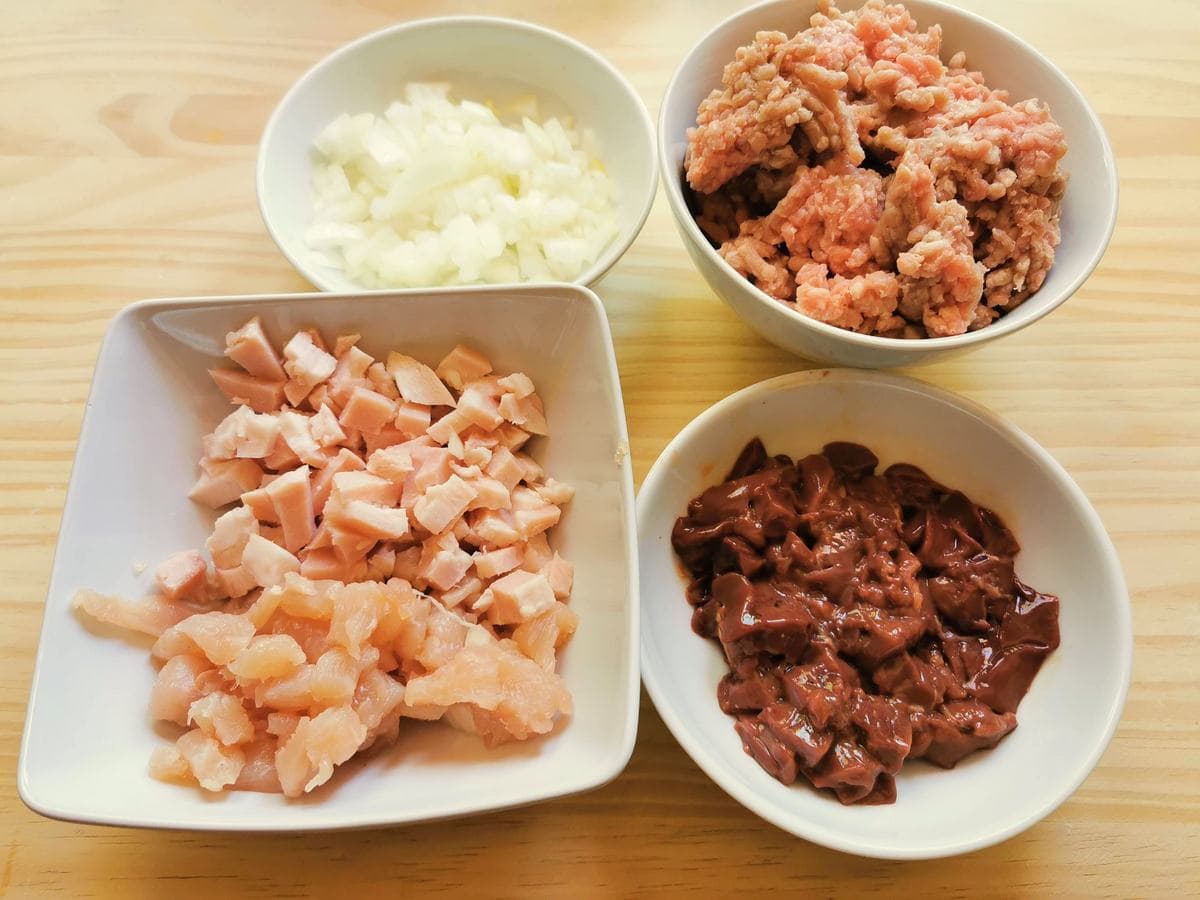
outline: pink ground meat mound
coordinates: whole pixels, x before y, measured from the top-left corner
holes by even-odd
[[[823,0],[808,29],[790,37],[780,32],[761,32],[725,67],[721,85],[700,104],[696,127],[689,129],[685,173],[696,222],[730,265],[766,293],[823,322],[862,333],[915,338],[954,335],[981,328],[1026,300],[1042,286],[1060,240],[1060,210],[1067,177],[1060,164],[1067,150],[1064,133],[1038,99],[1009,104],[1006,92],[988,88],[981,73],[968,70],[963,53],[941,62],[941,28],[934,24],[922,32],[904,5],[870,0],[860,9],[844,13]]]

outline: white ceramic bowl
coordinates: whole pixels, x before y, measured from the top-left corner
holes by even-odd
[[[975,14],[937,0],[904,0],[921,27],[941,23],[945,55],[964,50],[970,67],[982,71],[990,85],[1007,89],[1013,101],[1035,97],[1046,101],[1070,144],[1063,164],[1071,176],[1062,210],[1062,240],[1055,263],[1040,290],[1022,305],[985,328],[959,336],[911,340],[862,335],[822,323],[788,307],[750,284],[716,253],[691,216],[684,197],[682,173],[687,128],[694,125],[698,104],[719,83],[723,66],[760,30],[777,30],[792,34],[806,27],[816,3],[793,0],[770,0],[739,12],[717,26],[684,58],[667,88],[660,111],[658,142],[660,163],[669,204],[689,254],[713,290],[764,338],[793,353],[826,363],[869,368],[884,368],[928,362],[989,342],[1027,326],[1055,309],[1078,289],[1100,261],[1116,223],[1118,184],[1115,162],[1102,124],[1081,93],[1051,61],[1020,38]]]
[[[638,498],[643,680],[660,714],[681,745],[719,786],[758,815],[800,837],[846,852],[884,858],[929,858],[965,852],[1005,840],[1049,814],[1077,788],[1100,758],[1119,721],[1130,677],[1132,641],[1128,598],[1115,550],[1083,493],[1053,458],[1024,433],[977,405],[916,381],[864,371],[819,370],[777,377],[742,390],[699,415],[667,446],[643,483]],[[770,452],[802,456],[836,439],[861,442],[876,452],[883,466],[906,461],[1000,513],[1024,548],[1016,559],[1018,575],[1027,583],[1061,598],[1061,645],[1044,664],[1018,710],[1019,727],[993,750],[972,755],[948,772],[919,761],[905,765],[897,777],[897,802],[888,806],[842,806],[834,797],[800,782],[788,788],[770,777],[743,750],[730,718],[719,709],[715,690],[727,667],[718,645],[691,632],[684,576],[670,546],[671,527],[690,499],[722,477],[746,442],[757,435]]]
[[[628,439],[608,323],[596,295],[575,285],[346,296],[306,295],[150,301],[126,307],[114,320],[101,348],[69,486],[48,594],[19,763],[19,794],[30,808],[56,818],[118,825],[225,830],[312,830],[411,822],[528,803],[598,786],[621,772],[634,746],[638,709],[636,552],[630,463],[613,461]],[[351,763],[317,796],[289,802],[279,795],[236,792],[213,798],[196,789],[157,782],[146,773],[150,752],[165,741],[148,718],[148,701],[154,677],[146,642],[82,621],[70,608],[71,596],[80,586],[135,596],[153,587],[153,565],[173,551],[202,546],[215,514],[187,501],[202,437],[229,410],[205,371],[223,363],[224,334],[257,314],[275,340],[312,324],[328,335],[361,331],[363,348],[374,354],[395,347],[434,362],[460,340],[478,347],[500,368],[528,372],[545,400],[552,435],[530,446],[550,472],[578,488],[553,539],[577,568],[572,604],[582,620],[576,636],[563,653],[560,670],[574,698],[576,713],[543,738],[486,750],[479,739],[437,723],[405,722],[397,745],[377,757]],[[130,567],[138,560],[151,565],[140,577]]]
[[[620,72],[600,55],[574,39],[530,23],[489,17],[444,17],[406,22],[365,36],[337,50],[305,73],[281,100],[267,123],[259,146],[256,181],[259,209],[268,231],[285,256],[305,278],[323,291],[356,292],[365,290],[339,270],[323,263],[306,244],[303,235],[312,218],[311,175],[315,154],[311,144],[324,126],[341,113],[383,112],[409,81],[447,81],[459,97],[505,103],[532,94],[538,97],[544,115],[571,116],[580,127],[592,128],[598,140],[600,157],[617,190],[619,233],[596,261],[573,282],[590,285],[606,273],[635,240],[649,212],[657,187],[653,126],[643,102]]]

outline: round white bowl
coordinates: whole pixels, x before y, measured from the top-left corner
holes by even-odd
[[[864,371],[819,370],[777,377],[742,390],[705,411],[675,437],[651,469],[637,496],[643,680],[662,718],[685,750],[720,787],[759,816],[796,835],[845,852],[883,858],[930,858],[966,852],[1002,841],[1039,821],[1070,796],[1097,763],[1120,719],[1130,677],[1132,648],[1129,601],[1117,555],[1098,517],[1077,485],[1049,454],[1018,429],[971,402],[913,380]],[[743,750],[730,718],[717,707],[717,684],[727,668],[719,646],[691,632],[685,577],[670,544],[671,527],[690,499],[724,476],[746,441],[761,436],[769,453],[803,456],[836,439],[864,443],[880,457],[881,467],[907,461],[1000,514],[1024,547],[1016,559],[1018,575],[1029,584],[1060,597],[1061,645],[1045,662],[1018,710],[1019,727],[993,750],[976,753],[948,771],[917,760],[904,766],[897,778],[897,802],[887,806],[842,806],[833,796],[802,783],[787,787],[772,778]]]
[[[572,116],[579,126],[592,129],[598,140],[600,157],[616,188],[619,233],[596,261],[573,281],[585,285],[596,282],[626,251],[645,223],[657,188],[653,125],[642,101],[617,69],[593,50],[565,35],[525,22],[490,17],[444,17],[407,22],[365,36],[335,51],[304,74],[281,100],[266,125],[258,151],[256,185],[260,212],[268,231],[285,256],[305,278],[323,291],[358,292],[366,290],[338,269],[324,264],[305,242],[304,233],[312,218],[311,174],[315,155],[313,140],[340,113],[381,112],[402,94],[404,84],[413,81],[446,81],[452,85],[456,96],[502,104],[531,94],[537,97],[543,115]]]
[[[717,254],[694,221],[684,197],[682,173],[687,129],[694,125],[698,105],[719,82],[724,65],[760,30],[778,30],[791,34],[806,27],[816,4],[786,0],[769,0],[734,15],[717,26],[684,58],[669,84],[660,109],[658,149],[668,201],[687,250],[709,285],[734,311],[765,338],[793,353],[826,363],[869,368],[885,368],[927,362],[989,342],[1027,326],[1055,309],[1079,288],[1101,259],[1115,226],[1118,198],[1117,172],[1112,152],[1100,121],[1076,86],[1044,55],[1008,31],[968,11],[934,0],[904,0],[921,27],[941,23],[945,55],[964,50],[970,67],[984,72],[990,85],[1007,89],[1013,101],[1036,97],[1048,103],[1055,118],[1066,133],[1069,148],[1063,164],[1071,176],[1062,211],[1062,240],[1053,266],[1040,290],[1022,305],[985,328],[958,336],[912,340],[858,334],[817,321],[787,306],[751,285]]]

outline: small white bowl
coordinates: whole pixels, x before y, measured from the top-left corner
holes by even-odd
[[[1120,719],[1130,677],[1132,642],[1129,602],[1117,555],[1098,517],[1077,485],[1053,458],[1024,433],[976,404],[913,380],[864,371],[818,370],[778,377],[746,388],[703,412],[670,442],[642,484],[637,501],[642,605],[642,668],[645,685],[664,721],[687,752],[718,785],[753,812],[792,834],[845,852],[881,858],[918,859],[965,853],[1009,838],[1048,815],[1076,789],[1099,760]],[[1024,548],[1016,559],[1018,575],[1029,584],[1060,597],[1061,645],[1045,662],[1018,710],[1019,727],[993,750],[974,754],[949,771],[918,761],[904,765],[897,777],[897,802],[887,806],[847,806],[802,782],[788,787],[769,776],[743,750],[730,718],[717,707],[717,683],[727,668],[718,645],[691,632],[685,577],[671,547],[671,528],[692,498],[724,476],[746,441],[761,436],[769,453],[803,456],[836,439],[859,442],[874,450],[883,466],[907,461],[1000,514]]]
[[[256,186],[260,212],[268,232],[297,271],[321,290],[348,293],[366,290],[340,270],[323,263],[303,239],[312,217],[311,173],[315,156],[313,141],[325,126],[341,113],[382,112],[401,95],[406,82],[442,80],[451,84],[456,97],[504,104],[531,94],[538,97],[543,115],[571,116],[579,126],[594,130],[601,159],[616,189],[619,232],[598,259],[573,282],[592,285],[622,256],[639,233],[649,213],[657,186],[653,125],[641,99],[620,72],[599,54],[572,38],[527,22],[487,17],[443,17],[406,22],[362,37],[332,53],[304,74],[279,102],[264,130],[257,158]]]
[[[71,477],[48,593],[18,769],[19,795],[33,810],[54,818],[115,825],[238,831],[318,830],[412,822],[519,805],[597,787],[622,771],[634,745],[638,712],[636,543],[626,427],[611,337],[601,303],[589,290],[570,285],[341,296],[305,295],[147,301],[126,307],[112,323],[101,348]],[[360,331],[364,349],[376,355],[393,347],[434,362],[460,340],[480,348],[499,368],[529,373],[545,401],[552,434],[530,446],[547,470],[578,489],[552,539],[577,568],[572,606],[580,616],[580,629],[562,655],[560,671],[574,699],[575,712],[545,737],[486,750],[479,739],[438,723],[404,722],[398,744],[377,756],[347,764],[318,795],[291,802],[278,795],[234,791],[218,797],[152,779],[146,770],[150,752],[168,740],[149,720],[148,703],[155,675],[145,641],[82,621],[70,608],[71,596],[81,586],[134,597],[153,588],[153,564],[180,549],[202,547],[215,515],[187,501],[202,438],[230,409],[205,372],[223,363],[224,334],[258,314],[275,340],[314,324],[327,336]],[[130,567],[139,560],[152,567],[139,576]]]
[[[1013,101],[1036,97],[1048,103],[1052,113],[1065,132],[1069,148],[1063,164],[1070,178],[1062,209],[1062,240],[1053,266],[1040,290],[1016,309],[981,330],[956,336],[910,340],[864,335],[838,328],[804,315],[754,287],[719,256],[694,221],[684,197],[682,173],[687,129],[695,124],[698,104],[720,83],[722,68],[760,30],[776,30],[792,34],[806,27],[816,3],[791,0],[769,0],[733,15],[708,33],[684,59],[669,84],[660,108],[658,150],[668,201],[687,250],[711,288],[763,337],[792,353],[830,364],[869,368],[884,368],[931,362],[1013,333],[1047,315],[1077,291],[1100,261],[1115,227],[1118,199],[1116,163],[1101,123],[1078,88],[1045,56],[1015,35],[971,12],[937,0],[904,0],[922,29],[936,23],[943,27],[943,53],[966,51],[969,67],[983,72],[990,86],[1008,90]]]

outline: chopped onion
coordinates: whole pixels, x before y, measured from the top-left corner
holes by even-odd
[[[408,287],[456,284],[572,280],[593,264],[617,233],[613,187],[602,167],[587,151],[593,137],[554,117],[539,122],[536,99],[524,98],[512,108],[520,113],[519,125],[506,126],[488,104],[450,99],[448,84],[409,83],[402,101],[393,102],[381,117],[371,113],[341,114],[324,128],[313,145],[320,157],[312,173],[314,216],[304,238],[318,256],[367,288]]]

